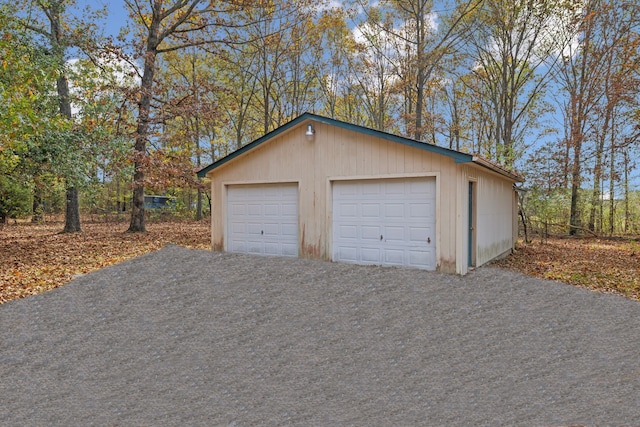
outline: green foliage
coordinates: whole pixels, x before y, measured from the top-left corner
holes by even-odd
[[[0,95],[0,170],[10,172],[20,164],[21,157],[28,151],[28,140],[40,134],[47,129],[59,126],[59,121],[51,116],[51,112],[55,110],[55,101],[50,93],[54,80],[55,71],[50,57],[41,50],[16,27],[14,16],[15,11],[10,9],[8,5],[1,5],[0,10]]]
[[[538,187],[532,187],[525,192],[523,203],[524,208],[534,232],[543,233],[547,233],[558,230],[560,227],[564,227],[569,218],[570,204],[570,193],[564,189],[556,189],[552,190],[542,189]]]
[[[0,175],[0,223],[5,221],[8,217],[15,218],[24,217],[30,213],[31,209],[31,190],[27,184],[16,180],[12,176],[4,175]]]

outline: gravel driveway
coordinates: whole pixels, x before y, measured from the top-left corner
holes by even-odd
[[[312,260],[257,257],[171,247],[82,277],[55,291],[0,305],[0,426],[284,426],[569,426],[640,426],[640,303],[489,267],[481,268],[464,277],[406,269],[346,265]]]

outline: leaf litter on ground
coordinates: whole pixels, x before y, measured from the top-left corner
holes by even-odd
[[[60,233],[64,225],[59,222],[50,222],[38,224],[20,223],[13,225],[6,225],[0,229],[0,304],[12,300],[47,291],[68,283],[75,277],[111,265],[160,249],[168,244],[174,244],[189,248],[210,249],[210,226],[208,221],[171,221],[148,224],[146,233],[127,233],[128,223],[104,223],[86,222],[82,224],[83,231],[79,233]]]
[[[149,224],[147,233],[125,233],[129,224],[108,222],[85,222],[81,233],[60,234],[64,224],[60,222],[51,222],[40,224],[21,223],[0,227],[0,304],[15,299],[37,294],[64,285],[77,276],[160,249],[170,243],[190,248],[210,249],[210,223],[206,221],[169,221]],[[499,266],[516,270],[528,275],[554,280],[603,292],[620,294],[640,301],[640,243],[632,240],[582,239],[565,239],[555,238],[528,244],[520,243],[516,252],[510,256],[495,263]]]
[[[510,256],[497,262],[498,266],[517,270],[523,273],[541,278],[555,280],[601,292],[620,294],[633,299],[640,300],[640,245],[636,240],[593,238],[553,238],[542,242],[537,241],[529,244],[520,243],[516,252]]]

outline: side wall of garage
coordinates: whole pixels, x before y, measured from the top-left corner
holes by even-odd
[[[330,260],[332,256],[332,183],[341,180],[357,180],[426,177],[436,177],[436,246],[437,268],[442,271],[456,272],[456,166],[452,158],[340,127],[313,121],[315,135],[312,142],[306,139],[305,133],[307,122],[286,131],[214,170],[209,175],[212,179],[212,245],[214,250],[226,250],[225,238],[226,190],[229,185],[267,183],[297,183],[299,190],[299,256]]]
[[[514,246],[514,229],[513,214],[514,196],[513,181],[507,180],[495,173],[474,165],[458,165],[461,171],[459,185],[459,194],[458,203],[461,207],[458,228],[461,238],[458,243],[458,257],[462,260],[467,260],[471,249],[474,266],[480,266],[512,250]],[[468,186],[470,182],[474,184],[474,206],[469,210],[469,197]],[[458,274],[466,274],[469,266],[467,262],[461,262],[458,266]],[[474,233],[468,233],[469,216],[471,212],[476,218],[470,222],[474,225]],[[468,243],[471,237],[471,245]]]

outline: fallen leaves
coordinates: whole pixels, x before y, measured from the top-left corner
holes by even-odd
[[[542,278],[554,280],[603,292],[620,294],[631,298],[640,300],[640,253],[638,242],[630,240],[587,239],[550,239],[543,243],[520,244],[517,252],[504,260],[499,261],[497,265],[517,270],[527,274]]]
[[[168,244],[174,244],[186,247],[206,249],[210,248],[210,227],[208,221],[173,221],[147,225],[148,233],[125,233],[128,223],[83,223],[83,233],[60,234],[64,224],[57,222],[38,224],[27,224],[7,225],[0,229],[0,304],[12,300],[40,293],[63,285],[75,277],[161,248]]]
[[[64,225],[60,223],[6,225],[0,231],[0,304],[15,299],[37,294],[63,285],[75,277],[159,249],[168,244],[175,244],[186,247],[206,249],[210,248],[210,226],[208,222],[182,221],[148,224],[148,233],[126,233],[127,223],[83,223],[83,233],[59,234]],[[542,278],[556,280],[602,292],[616,293],[640,300],[640,243],[633,241],[621,241],[597,239],[550,239],[544,243],[521,244],[515,254],[496,264]]]

